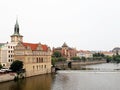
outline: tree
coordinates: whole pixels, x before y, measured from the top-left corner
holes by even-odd
[[[81,57],[81,60],[85,62],[86,60],[86,58],[85,57]]]
[[[0,68],[1,70],[2,66],[0,63]]]
[[[100,57],[104,58],[106,56],[102,53],[95,53],[94,52],[93,57]]]
[[[117,63],[120,63],[120,55],[117,55],[113,56],[113,61]]]
[[[71,60],[80,60],[80,57],[71,57]]]
[[[52,65],[55,66],[56,60],[53,56],[51,60],[52,61]]]
[[[59,51],[55,51],[53,54],[53,57],[57,57],[55,58],[61,57],[61,53]]]
[[[110,56],[106,56],[106,60],[108,64],[110,62],[112,61],[112,57]]]
[[[68,58],[60,57],[59,56],[58,61],[66,61],[67,59]]]
[[[14,61],[11,65],[10,68],[13,72],[17,72],[17,73],[21,71],[22,71],[23,66],[23,62],[18,60]]]

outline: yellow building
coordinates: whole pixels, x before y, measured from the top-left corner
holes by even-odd
[[[24,69],[26,70],[26,77],[37,75],[41,74],[50,73],[51,73],[51,52],[50,47],[46,46],[48,45],[39,44],[41,43],[36,44],[28,43],[19,42],[15,48],[14,51],[15,55],[14,56],[14,60],[19,60],[23,61],[24,65]]]
[[[23,61],[24,67],[24,68],[26,71],[26,77],[37,75],[41,74],[50,73],[51,73],[51,52],[50,47],[49,47],[46,45],[41,44],[39,43],[35,44],[31,43],[24,43],[23,40],[23,36],[19,34],[19,25],[16,19],[15,29],[14,27],[14,33],[11,37],[11,43],[15,43],[16,45],[14,47],[14,51],[13,60],[16,61],[14,60],[19,60]]]

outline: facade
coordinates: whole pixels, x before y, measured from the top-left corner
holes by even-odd
[[[18,21],[16,19],[16,23],[14,27],[14,33],[15,34],[11,35],[11,42],[3,43],[0,44],[0,62],[3,67],[8,68],[9,68],[11,64],[14,60],[14,48],[17,44],[19,41],[23,41],[23,37],[21,34],[20,36],[19,29]]]
[[[105,55],[106,56],[110,56],[111,57],[115,54],[113,52],[107,51],[102,51],[104,52],[99,52],[101,53]]]
[[[77,52],[77,56],[81,58],[83,57],[88,58],[92,58],[93,56],[93,54],[89,51],[85,50],[87,51],[83,50],[81,50]]]
[[[4,68],[9,68],[11,64],[14,60],[14,47],[17,45],[14,43],[7,43],[3,45],[2,46],[0,52],[0,57],[1,55],[0,59],[2,60],[0,60],[1,64]]]
[[[53,53],[57,51],[61,53],[61,55],[69,60],[71,57],[75,57],[77,52],[76,48],[73,48],[69,47],[65,42],[62,46],[62,47],[53,48]]]
[[[112,52],[113,52],[115,56],[117,53],[120,55],[120,47],[115,47],[116,48],[113,48]]]
[[[26,77],[37,75],[41,74],[50,73],[51,71],[51,52],[50,47],[46,46],[48,45],[43,45],[39,43],[37,44],[29,43],[19,42],[15,48],[14,52],[15,52],[14,58],[15,60],[19,60],[23,61],[24,65],[24,69],[26,70]]]
[[[5,43],[0,43],[0,64],[2,65],[1,61],[2,63],[2,51],[1,53],[2,45],[3,47]]]

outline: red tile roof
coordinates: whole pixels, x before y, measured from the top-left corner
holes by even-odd
[[[32,50],[36,50],[39,44],[28,43],[24,43],[22,44],[26,47],[29,46]],[[45,45],[42,45],[41,43],[43,51],[47,51],[48,49],[49,48]]]

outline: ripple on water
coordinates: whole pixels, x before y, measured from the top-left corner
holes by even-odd
[[[55,79],[55,82],[54,82],[52,90],[120,90],[120,84],[119,86],[120,80],[120,72],[118,71],[113,70],[116,68],[117,68],[117,67],[108,69],[109,66],[110,68],[110,65],[106,65],[108,64],[104,65],[108,68],[107,69],[97,70],[79,70],[73,71],[75,70],[62,71],[58,71]],[[114,66],[114,65],[111,64],[111,66]],[[99,64],[98,67],[100,67]],[[103,64],[102,67],[103,69]],[[96,69],[96,66],[95,67]]]

